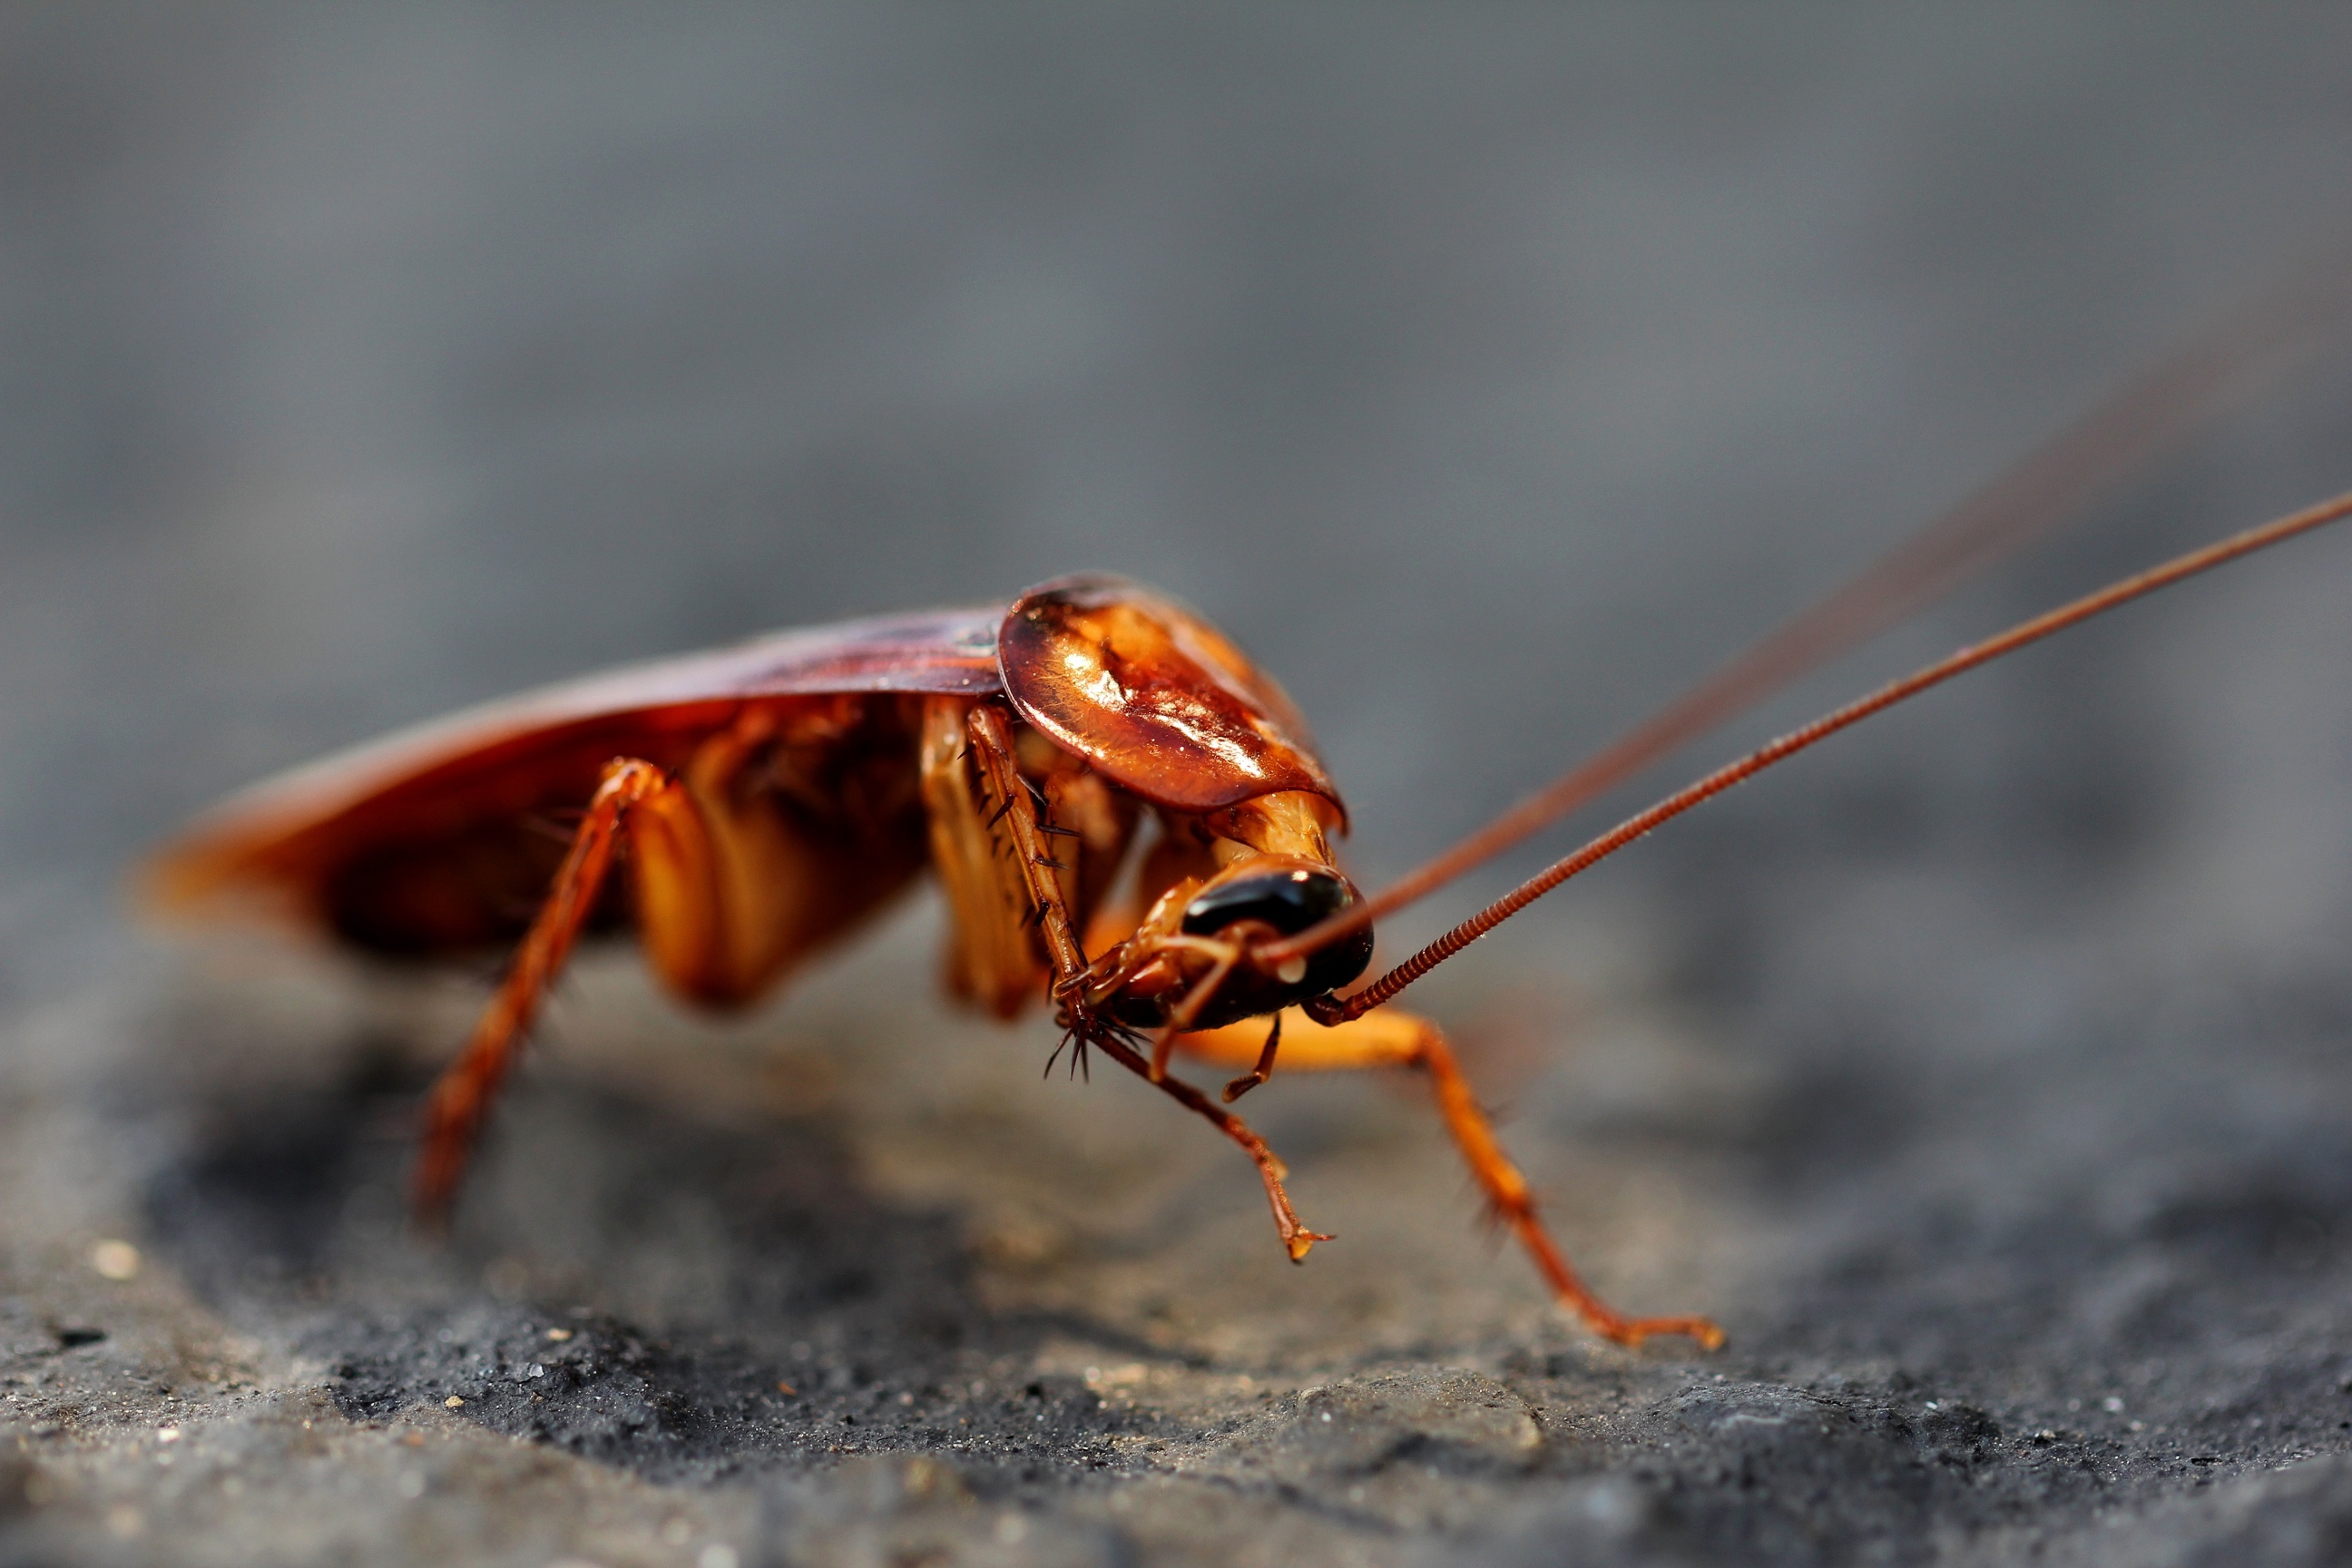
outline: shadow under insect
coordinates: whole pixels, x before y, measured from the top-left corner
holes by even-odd
[[[382,1057],[362,1058],[336,1083],[211,1102],[182,1152],[150,1182],[148,1213],[158,1243],[202,1296],[246,1331],[282,1338],[328,1368],[332,1398],[356,1419],[444,1413],[652,1475],[824,1462],[840,1454],[955,1450],[988,1471],[1105,1463],[1113,1415],[1078,1382],[1025,1372],[1053,1322],[991,1317],[976,1298],[957,1217],[893,1207],[861,1190],[847,1149],[816,1122],[706,1118],[555,1070],[540,1075],[508,1106],[446,1244],[420,1242],[406,1226],[404,1188],[420,1078]]]

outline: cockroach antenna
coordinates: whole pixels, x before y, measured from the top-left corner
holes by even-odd
[[[2351,495],[2181,557],[1956,653],[1696,780],[1559,861],[1364,988],[1341,996],[1370,962],[1370,923],[1523,839],[2075,512],[2088,497],[2232,401],[2345,319],[2352,272],[2339,247],[2138,376],[2021,465],[1619,741],[1375,898],[1361,899],[1331,858],[1327,830],[1348,818],[1340,793],[1281,687],[1194,611],[1137,583],[1095,574],[1052,579],[1007,602],[848,622],[589,678],[478,711],[289,775],[226,805],[155,861],[148,879],[156,904],[180,911],[248,894],[352,945],[460,963],[490,943],[517,943],[470,1037],[427,1098],[413,1194],[422,1225],[446,1217],[475,1142],[575,943],[601,911],[626,912],[656,975],[685,1002],[720,1009],[750,1004],[933,868],[949,913],[950,972],[957,994],[1006,1019],[1042,1000],[1055,1006],[1074,1075],[1099,1053],[1234,1142],[1255,1163],[1285,1253],[1300,1262],[1324,1236],[1299,1221],[1276,1154],[1249,1126],[1168,1068],[1171,1054],[1232,1070],[1227,1100],[1286,1070],[1394,1070],[1416,1075],[1493,1215],[1510,1228],[1560,1307],[1619,1344],[1676,1334],[1713,1349],[1723,1331],[1703,1316],[1631,1317],[1609,1306],[1570,1266],[1439,1026],[1382,1004],[1537,898],[1699,802],[1928,687],[2143,595],[2352,512]],[[1046,805],[1080,780],[1113,806],[1076,832],[1049,823]],[[548,807],[584,804],[551,881],[534,836]],[[782,748],[810,762],[805,778],[777,776]]]
[[[1354,1019],[1391,1000],[1429,972],[1543,896],[1681,814],[1858,722],[1958,676],[2083,622],[2205,572],[2352,516],[2352,490],[2328,500],[2193,551],[2100,589],[1948,656],[1783,735],[1668,795],[1563,858],[1466,920],[1360,991],[1344,998],[1309,1001],[1305,1005],[1317,1021],[1334,1026]],[[1313,930],[1299,937],[1266,944],[1251,952],[1253,962],[1263,970],[1313,952]]]

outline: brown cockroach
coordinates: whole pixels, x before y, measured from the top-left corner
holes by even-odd
[[[1617,742],[1377,898],[1360,894],[1331,850],[1348,813],[1297,713],[1278,686],[1194,611],[1112,576],[1062,577],[999,605],[852,621],[619,670],[488,706],[312,765],[233,799],[156,859],[151,890],[179,912],[228,895],[258,895],[300,924],[372,952],[433,958],[520,943],[470,1041],[428,1095],[414,1186],[420,1216],[444,1216],[491,1103],[578,936],[633,929],[660,982],[684,1000],[714,1009],[745,1005],[932,870],[951,914],[947,981],[955,995],[1004,1018],[1045,998],[1077,1058],[1097,1050],[1213,1123],[1254,1159],[1287,1255],[1298,1262],[1322,1239],[1294,1213],[1277,1157],[1227,1106],[1275,1071],[1384,1068],[1420,1071],[1495,1217],[1518,1237],[1560,1302],[1596,1333],[1625,1344],[1675,1334],[1715,1348],[1722,1331],[1702,1316],[1627,1317],[1601,1300],[1566,1263],[1437,1026],[1388,1005],[1408,984],[1545,892],[1710,795],[1926,688],[2166,585],[2352,513],[2352,493],[2179,557],[1958,651],[1702,777],[1559,861],[1368,985],[1342,994],[1370,964],[1372,922],[1482,862],[1937,594],[1962,573],[2038,530],[2242,387],[2285,341],[2271,310],[2258,331],[2243,316],[2144,374],[2025,464]],[[1176,1056],[1237,1070],[1218,1101],[1167,1070]]]

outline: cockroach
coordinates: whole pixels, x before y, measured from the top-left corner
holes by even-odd
[[[1349,814],[1303,721],[1280,687],[1202,616],[1166,595],[1116,576],[1066,576],[1026,590],[1006,605],[856,620],[617,670],[475,710],[297,771],[231,800],[154,860],[150,890],[173,912],[243,896],[357,949],[435,959],[511,944],[512,959],[470,1039],[426,1097],[413,1193],[421,1219],[446,1216],[491,1104],[579,937],[631,931],[667,990],[708,1009],[745,1006],[931,872],[951,915],[945,977],[953,994],[1003,1019],[1046,1002],[1076,1061],[1097,1052],[1212,1123],[1255,1161],[1283,1247],[1297,1262],[1322,1240],[1294,1211],[1280,1160],[1228,1106],[1276,1072],[1383,1068],[1421,1073],[1494,1218],[1517,1237],[1561,1305],[1600,1336],[1628,1345],[1671,1334],[1714,1349],[1723,1332],[1701,1316],[1629,1317],[1602,1301],[1567,1263],[1437,1026],[1390,1005],[1409,984],[1549,890],[1709,796],[1932,686],[2158,589],[2352,514],[2352,492],[2174,559],[1974,644],[1797,729],[1666,796],[1559,861],[1366,985],[1375,921],[1492,857],[1901,615],[2074,508],[2094,489],[2237,394],[2286,342],[2274,300],[2149,369],[2001,480],[1594,757],[1376,898],[1359,892],[1332,851]],[[1236,1072],[1216,1100],[1168,1070],[1178,1057]]]

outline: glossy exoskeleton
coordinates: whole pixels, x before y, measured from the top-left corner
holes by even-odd
[[[228,803],[157,858],[150,887],[167,910],[254,900],[362,950],[431,958],[511,945],[514,958],[471,1039],[429,1095],[415,1195],[425,1218],[446,1214],[491,1102],[577,938],[599,931],[631,931],[663,984],[687,1002],[720,1008],[747,1005],[931,872],[950,912],[946,975],[953,994],[1003,1018],[1046,1001],[1076,1053],[1101,1052],[1215,1124],[1255,1159],[1284,1246],[1296,1261],[1324,1237],[1298,1221],[1273,1152],[1224,1106],[1168,1070],[1176,1056],[1234,1069],[1223,1104],[1283,1071],[1390,1068],[1422,1073],[1495,1218],[1518,1237],[1560,1302],[1598,1333],[1630,1345],[1661,1333],[1721,1342],[1708,1319],[1621,1315],[1589,1290],[1561,1256],[1439,1029],[1388,1004],[1426,971],[1569,877],[1741,779],[1927,687],[2157,588],[2352,513],[2345,497],[2176,559],[1937,661],[1699,779],[1568,856],[1370,984],[1342,994],[1370,967],[1373,921],[1507,847],[1895,617],[2081,500],[2090,482],[2223,395],[2244,368],[2207,342],[2127,384],[2107,408],[1622,739],[1374,900],[1360,894],[1334,857],[1348,812],[1297,710],[1277,685],[1197,613],[1139,584],[1106,575],[1058,578],[994,606],[857,620],[623,669],[481,708],[298,771]]]

